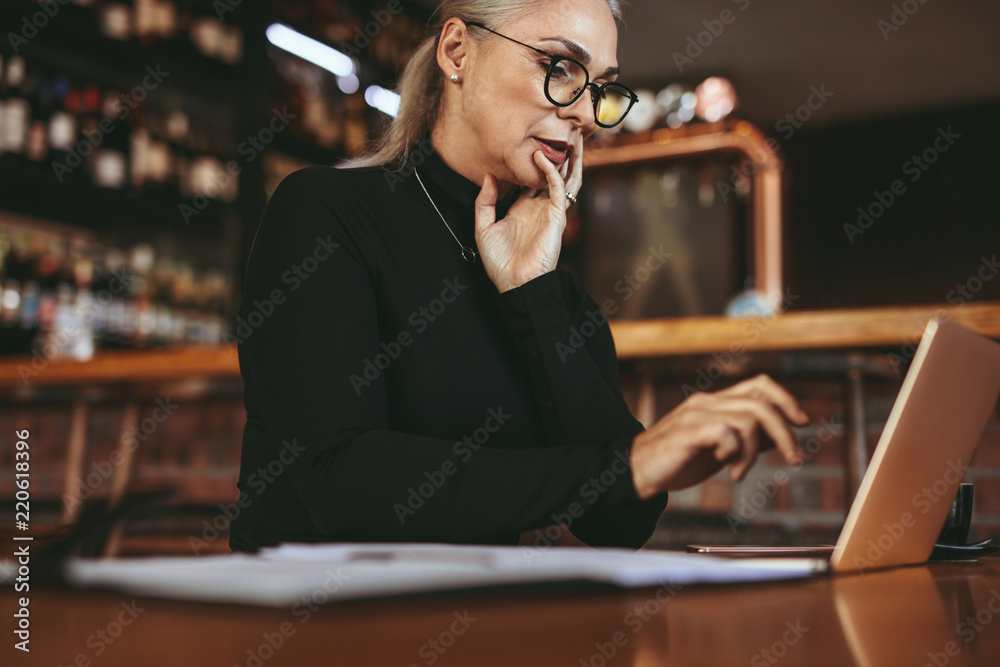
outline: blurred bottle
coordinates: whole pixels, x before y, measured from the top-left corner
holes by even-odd
[[[107,273],[105,259],[107,250],[96,243],[89,248],[88,257],[91,265],[92,315],[91,323],[93,346],[96,351],[107,347],[107,337],[108,307],[113,292],[111,280],[113,276]]]
[[[158,347],[170,346],[172,333],[172,310],[170,302],[171,283],[173,279],[173,261],[167,257],[160,257],[153,272],[152,285],[153,313],[154,321],[151,339],[151,345]]]
[[[131,3],[127,3],[120,0],[107,0],[98,4],[100,32],[105,36],[122,41],[128,41],[133,36],[133,14]]]
[[[39,286],[37,318],[34,322],[29,319],[26,311],[23,316],[22,326],[30,332],[32,348],[47,357],[58,357],[58,349],[46,348],[46,344],[53,342],[52,334],[55,326],[58,298],[59,278],[57,274],[60,261],[59,250],[55,239],[46,240],[36,235],[40,248],[32,273]]]
[[[149,244],[143,243],[134,246],[131,250],[130,262],[134,279],[132,289],[133,300],[135,312],[135,323],[131,338],[128,344],[131,347],[146,347],[151,344],[155,323],[155,315],[153,297],[153,279],[152,270],[155,260],[154,248]]]
[[[42,338],[36,342],[36,347],[44,352],[47,358],[61,359],[72,357],[79,331],[79,325],[77,321],[76,302],[78,290],[72,264],[73,260],[68,250],[66,239],[60,238],[54,241],[54,260],[56,267],[54,272],[55,294],[55,303],[51,325],[47,331],[41,332]]]
[[[100,339],[101,349],[114,349],[126,346],[125,324],[126,314],[126,302],[128,298],[128,285],[124,284],[121,277],[125,269],[125,257],[121,250],[113,246],[108,246],[104,253],[103,263],[106,281],[105,295],[107,300],[106,318],[104,324],[104,332]]]
[[[31,109],[29,101],[25,98],[24,89],[26,73],[26,62],[24,57],[20,55],[12,55],[6,60],[5,83],[5,96],[2,115],[3,122],[0,134],[0,150],[5,154],[10,154],[16,160],[23,157],[27,143],[28,129],[31,117]]]
[[[70,267],[75,285],[75,298],[73,306],[73,320],[72,341],[69,350],[69,357],[82,361],[92,358],[95,349],[94,334],[95,301],[93,291],[93,282],[94,267],[88,251],[88,243],[80,239],[74,239],[70,246]]]
[[[53,102],[51,112],[48,118],[48,129],[47,134],[49,154],[53,163],[59,162],[65,164],[68,156],[73,149],[77,136],[77,120],[74,112],[70,112],[68,106],[74,102],[69,96],[71,89],[71,83],[69,77],[64,74],[57,74],[52,81]]]
[[[128,125],[120,120],[124,108],[120,92],[110,88],[102,94],[100,100],[100,135],[92,155],[94,185],[112,189],[123,189],[128,181],[127,155],[129,147]]]
[[[48,155],[48,120],[52,112],[54,99],[53,86],[51,79],[36,71],[29,71],[26,76],[24,89],[27,97],[31,102],[31,115],[28,125],[25,147],[25,156],[29,161],[39,163],[45,160]]]
[[[28,269],[27,262],[26,236],[23,232],[15,234],[4,230],[2,243],[3,257],[3,274],[2,291],[0,291],[0,350],[4,355],[25,352],[21,326],[23,303],[22,293]]]
[[[0,158],[1,160],[4,152],[3,146],[4,144],[3,138],[4,134],[4,113],[6,105],[7,93],[7,86],[5,72],[5,61],[6,55],[0,51]]]

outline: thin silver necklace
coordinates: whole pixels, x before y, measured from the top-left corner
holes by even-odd
[[[414,167],[414,172],[421,187],[424,191],[433,207],[447,228],[461,248],[461,255],[468,263],[475,263],[477,255],[476,250],[461,243],[448,224],[430,195],[419,176],[416,167]]]

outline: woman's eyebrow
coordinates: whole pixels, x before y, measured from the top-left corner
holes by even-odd
[[[550,37],[548,38],[543,38],[539,41],[553,41],[558,42],[566,48],[574,58],[586,66],[590,64],[592,59],[590,53],[583,47],[579,44],[571,40],[560,37]],[[604,72],[595,78],[607,77],[617,75],[621,72],[619,67],[608,67]]]

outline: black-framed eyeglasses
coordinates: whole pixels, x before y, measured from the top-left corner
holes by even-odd
[[[497,32],[478,22],[465,22],[469,26],[478,27],[535,51],[550,58],[544,85],[544,92],[548,100],[553,104],[560,107],[570,106],[589,88],[591,89],[596,124],[607,129],[618,125],[638,99],[637,95],[629,88],[617,82],[607,82],[600,85],[590,82],[588,72],[583,64],[569,57],[550,53]]]

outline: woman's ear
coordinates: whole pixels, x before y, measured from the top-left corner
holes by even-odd
[[[437,52],[437,62],[447,79],[456,83],[460,82],[468,70],[470,36],[466,26],[462,20],[457,17],[453,17],[444,24],[438,41]]]

